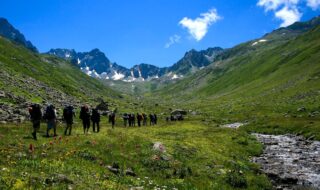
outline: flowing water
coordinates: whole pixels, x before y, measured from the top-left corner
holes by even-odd
[[[264,149],[263,154],[258,157],[253,158],[254,162],[259,164],[264,172],[269,176],[274,183],[277,189],[320,189],[320,141],[309,141],[300,136],[288,135],[275,135],[253,134],[260,142],[264,144]]]

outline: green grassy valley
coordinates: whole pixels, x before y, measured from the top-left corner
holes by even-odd
[[[28,138],[29,125],[1,127],[0,133],[1,137],[1,157],[0,166],[2,171],[0,185],[1,189],[41,189],[45,188],[56,189],[129,189],[127,187],[149,189],[233,189],[237,188],[260,189],[270,189],[271,185],[266,176],[259,171],[257,165],[250,163],[249,157],[260,154],[262,147],[255,139],[242,130],[222,129],[213,124],[209,125],[197,122],[172,123],[168,124],[164,123],[154,127],[128,128],[123,128],[120,123],[114,131],[103,119],[102,133],[96,134],[83,135],[80,123],[76,124],[76,129],[71,137],[41,138],[36,142]],[[162,152],[153,149],[154,142],[162,142],[166,151]],[[121,170],[117,173],[110,172],[107,167],[117,164]],[[134,176],[126,174],[127,169],[133,170]],[[63,126],[61,123],[59,132],[62,133]],[[30,144],[35,148],[30,150]],[[11,136],[18,137],[12,140]]]

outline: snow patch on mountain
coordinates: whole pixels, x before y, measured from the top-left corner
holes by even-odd
[[[111,78],[114,80],[121,80],[126,76],[124,74],[120,73],[117,72],[117,71],[113,71],[115,72],[113,76]]]
[[[88,76],[96,78],[101,78],[99,74],[94,70],[90,70],[90,68],[88,67],[82,67],[80,68],[82,72],[86,73]]]
[[[255,46],[259,44],[260,43],[267,42],[267,40],[265,39],[260,39],[260,40],[253,43],[252,42],[252,46]]]
[[[183,75],[179,75],[175,73],[171,72],[169,72],[166,76],[170,79],[172,80],[179,79],[185,77]]]
[[[173,80],[176,79],[183,78],[183,75],[180,75],[174,74],[171,79]]]

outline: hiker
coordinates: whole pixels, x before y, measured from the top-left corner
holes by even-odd
[[[128,115],[127,113],[128,122],[130,128],[132,125],[132,120],[130,112]]]
[[[55,107],[52,105],[48,105],[50,106],[47,106],[45,113],[44,118],[47,122],[47,126],[46,137],[49,137],[49,133],[52,128],[53,128],[54,132],[54,136],[57,136],[56,131],[56,117],[57,119],[56,111]]]
[[[138,127],[141,127],[141,121],[143,120],[143,116],[141,114],[137,113],[137,115]]]
[[[108,118],[108,123],[111,123],[111,113],[109,113]]]
[[[127,127],[128,122],[129,118],[128,114],[126,113],[123,114],[124,126]],[[129,127],[131,123],[129,120]]]
[[[36,134],[40,127],[41,120],[42,116],[41,108],[39,104],[34,104],[30,106],[29,109],[30,118],[33,125],[33,130],[32,135],[34,140],[37,140],[37,138]]]
[[[158,119],[156,114],[154,112],[153,116],[154,118],[154,125],[157,125],[157,121]]]
[[[153,114],[149,114],[150,122],[150,126],[153,126],[154,124],[154,115]]]
[[[66,136],[69,129],[69,134],[67,135],[71,135],[72,127],[73,123],[73,119],[75,116],[75,114],[73,106],[69,105],[70,106],[66,106],[63,111],[63,119],[66,123],[66,128],[64,134],[64,136],[65,134]]]
[[[136,120],[135,115],[136,114],[132,113],[132,123],[134,128],[135,126],[135,122]]]
[[[166,122],[169,122],[170,119],[168,115],[166,118]]]
[[[143,118],[143,126],[147,126],[147,114],[144,113],[142,114]]]
[[[79,118],[82,120],[83,126],[84,134],[88,133],[88,132],[90,125],[90,114],[89,109],[87,105],[83,106],[82,105]]]
[[[129,120],[130,118],[131,121],[131,126],[134,127],[135,125],[135,116],[133,112],[132,114],[131,112]]]
[[[114,129],[116,117],[115,112],[113,112],[111,113],[109,118],[111,119],[111,124],[113,129]]]
[[[91,118],[93,128],[93,132],[96,132],[95,127],[96,125],[97,127],[97,134],[100,130],[100,125],[99,127],[100,119],[100,114],[97,109],[92,109],[92,113]]]

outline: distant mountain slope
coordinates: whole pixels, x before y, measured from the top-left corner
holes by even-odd
[[[186,75],[188,75],[210,64],[215,57],[220,54],[224,50],[221,48],[209,48],[209,49],[201,51],[192,50],[186,53],[184,57],[171,67],[160,68],[156,66],[144,63],[137,65],[133,66],[132,68],[128,69],[110,61],[105,55],[105,54],[98,49],[94,49],[89,52],[76,52],[75,50],[61,49],[51,49],[47,54],[56,56],[64,59],[71,62],[76,65],[84,72],[88,75],[94,77],[104,79],[121,80],[129,82],[134,81],[142,81],[162,78],[166,80],[172,80],[184,77]]]
[[[27,48],[34,52],[38,52],[37,48],[29,41],[27,41],[22,33],[21,33],[10,24],[6,19],[2,18],[0,18],[0,36],[2,36],[10,40]]]
[[[320,29],[320,25],[312,27],[307,30],[303,29],[293,35],[289,38],[279,40],[279,36],[276,38],[263,38],[244,43],[227,50],[216,58],[215,63],[191,76],[172,84],[168,85],[150,96],[153,97],[159,97],[168,104],[181,104],[191,109],[200,109],[211,113],[218,109],[221,118],[224,116],[235,117],[239,115],[249,118],[260,117],[264,114],[271,116],[276,115],[284,115],[290,113],[296,116],[298,107],[305,107],[310,117],[314,117],[320,110],[319,105],[314,103],[320,101]],[[279,30],[278,30],[268,35],[276,36]]]
[[[212,62],[216,56],[223,52],[222,48],[217,47],[215,48],[209,48],[206,50],[199,51],[199,52],[195,50],[194,49],[187,52],[182,59],[181,59],[175,64],[171,67],[167,69],[171,72],[173,72],[181,75],[185,75],[190,73],[191,72],[193,73],[198,70],[207,66],[212,63]]]

